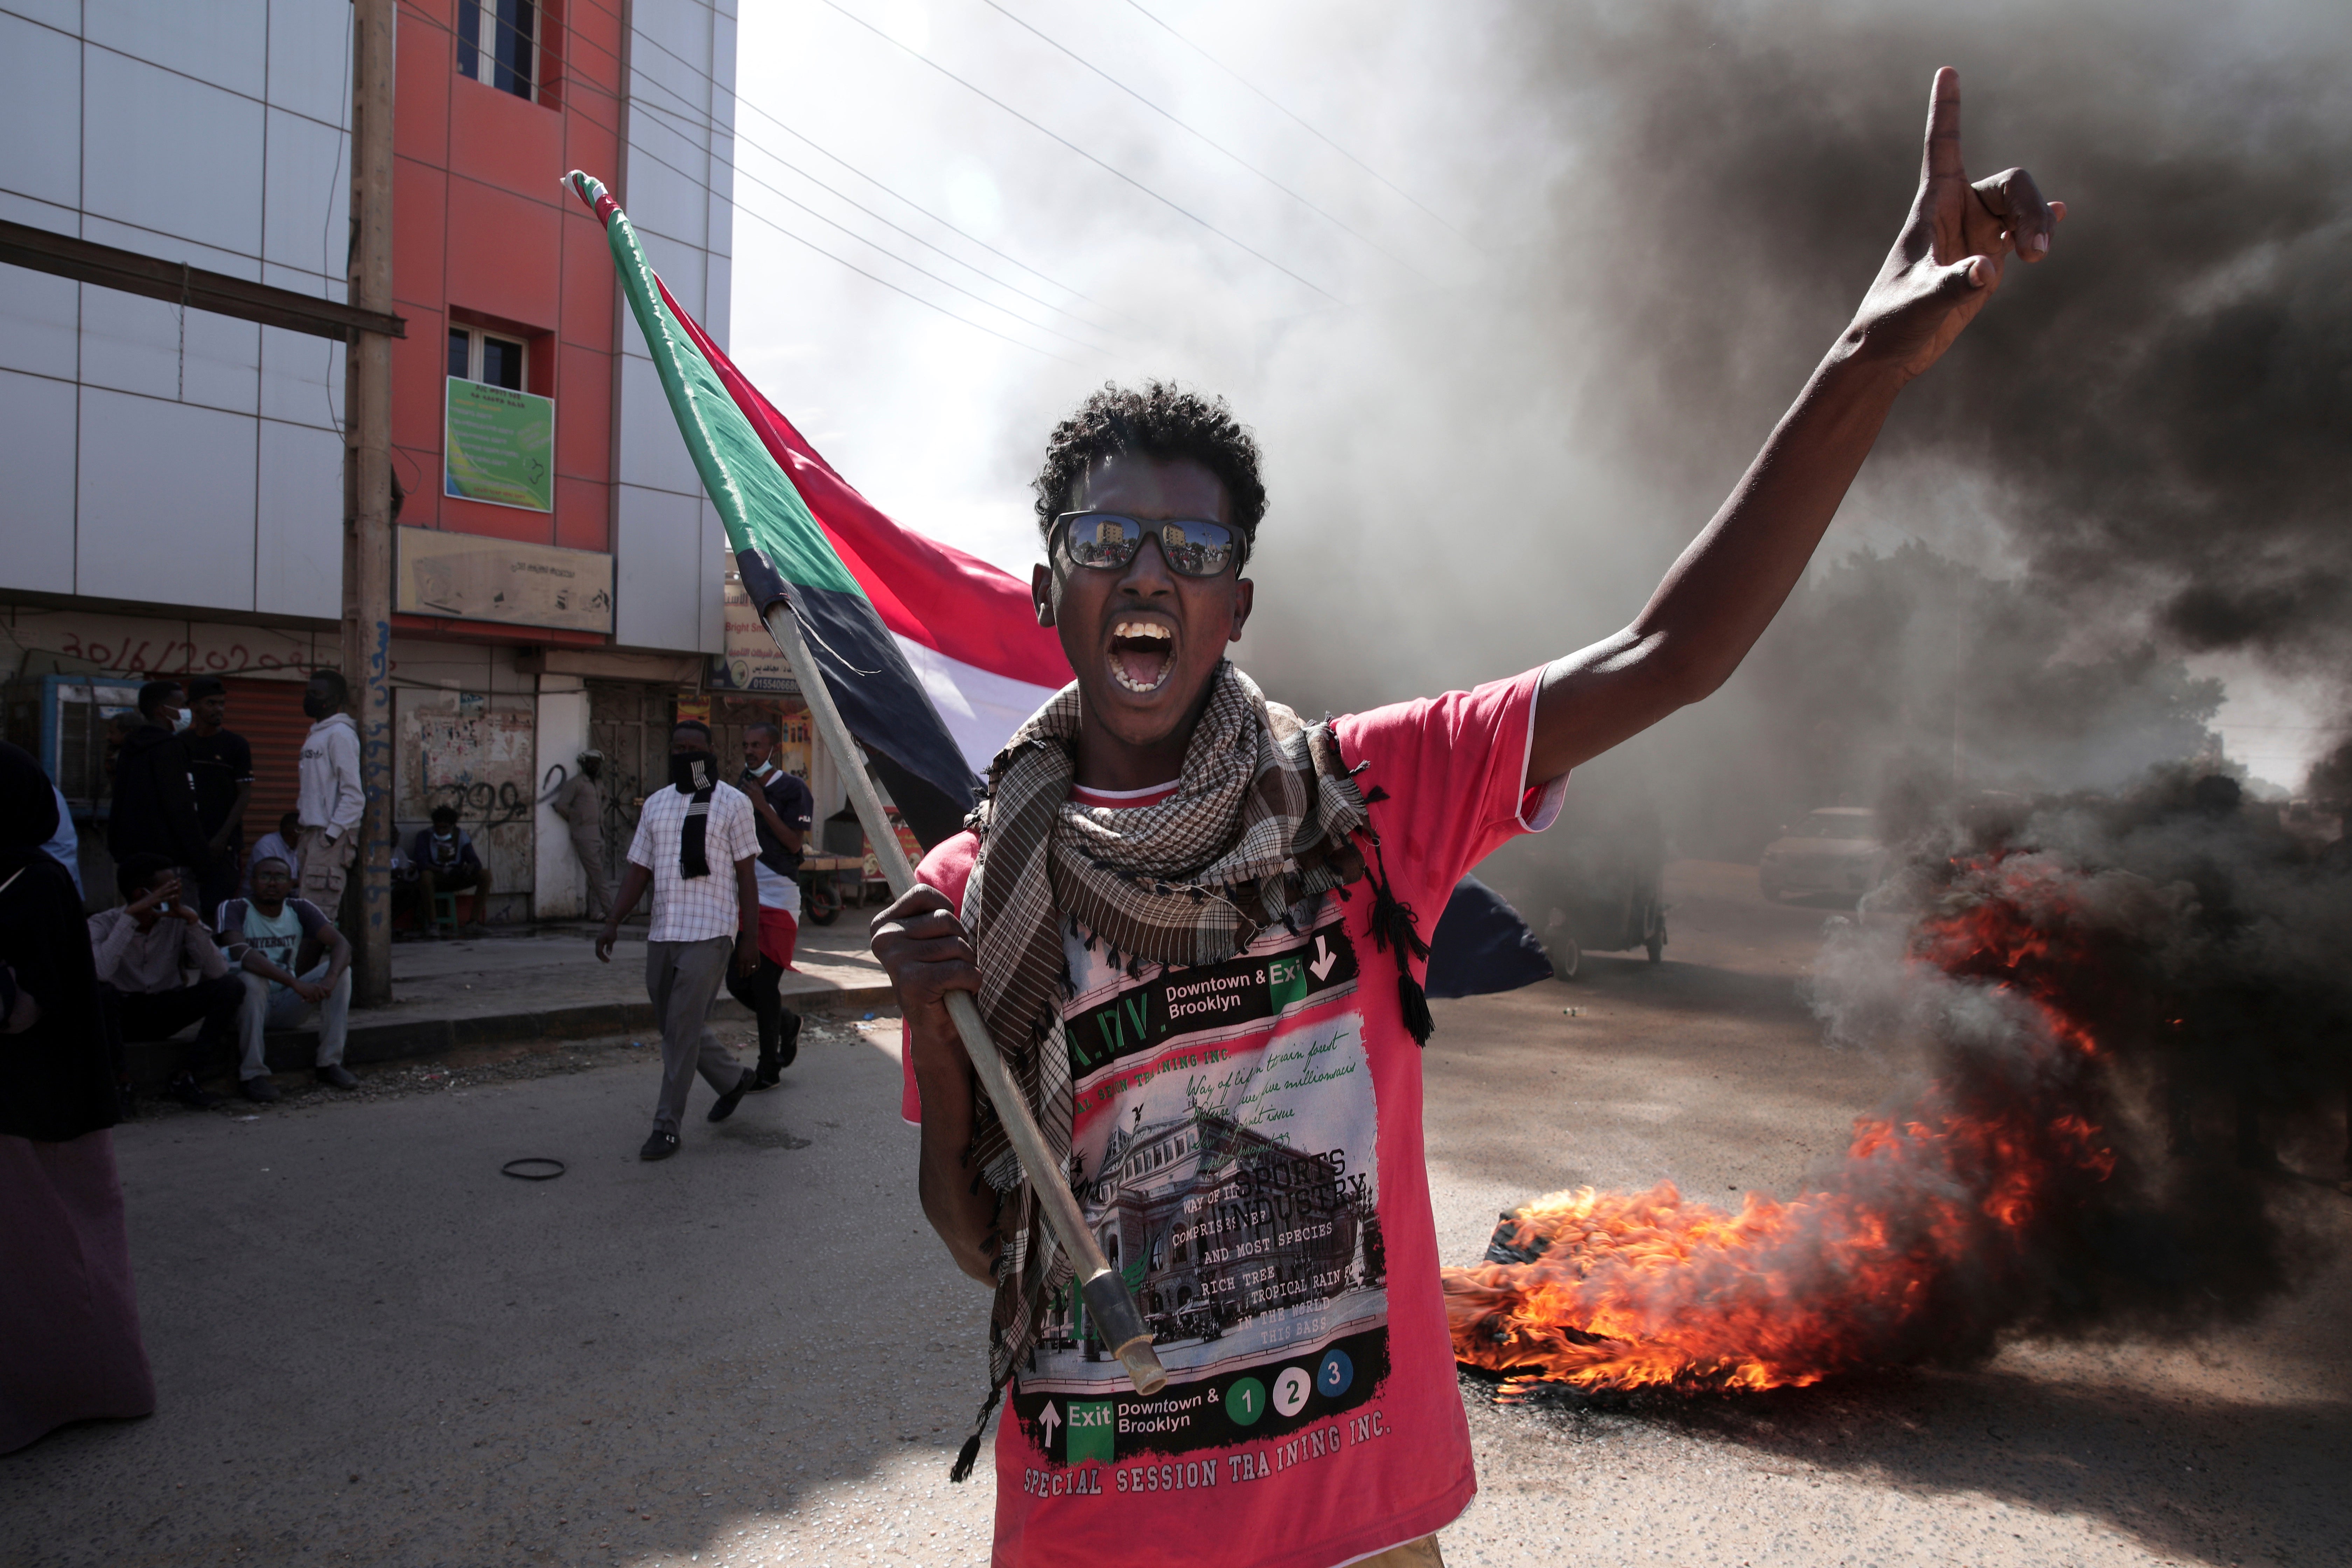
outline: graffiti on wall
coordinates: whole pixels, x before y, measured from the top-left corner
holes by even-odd
[[[395,816],[404,847],[437,806],[453,806],[491,876],[493,888],[501,894],[524,894],[534,886],[535,714],[531,698],[408,689],[396,693],[400,734],[395,770]]]

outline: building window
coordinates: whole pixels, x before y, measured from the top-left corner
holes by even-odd
[[[535,99],[538,0],[460,0],[458,6],[458,66],[462,74],[527,100]]]
[[[448,333],[448,374],[452,378],[473,380],[519,392],[526,385],[525,366],[526,344],[520,341],[478,330],[452,327]]]

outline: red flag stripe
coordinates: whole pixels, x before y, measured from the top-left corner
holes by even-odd
[[[1036,624],[1028,584],[978,558],[905,529],[870,504],[838,475],[662,287],[665,302],[709,362],[730,394],[791,480],[889,630],[953,659],[1013,680],[1057,690],[1071,679],[1071,671],[1055,633]]]

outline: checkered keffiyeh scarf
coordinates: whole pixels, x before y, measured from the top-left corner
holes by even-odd
[[[1177,794],[1159,805],[1114,810],[1070,802],[1081,707],[1077,686],[1066,687],[1020,729],[991,766],[991,790],[971,819],[981,841],[964,903],[983,983],[978,1006],[1066,1176],[1072,1135],[1073,1086],[1059,1009],[1069,982],[1062,937],[1066,924],[1116,964],[1202,965],[1227,961],[1301,899],[1361,878],[1365,866],[1350,837],[1367,823],[1366,806],[1326,724],[1308,726],[1224,662],[1189,744]],[[969,1160],[1000,1194],[997,1291],[991,1337],[991,1384],[999,1389],[1032,1345],[1045,1301],[1074,1275],[1026,1182],[995,1109],[982,1099]]]

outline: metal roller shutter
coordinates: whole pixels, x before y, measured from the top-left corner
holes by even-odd
[[[274,830],[282,813],[297,808],[299,752],[312,723],[300,710],[304,684],[288,680],[229,678],[224,680],[229,700],[226,727],[245,738],[252,750],[255,786],[243,824],[246,851],[264,835]]]

